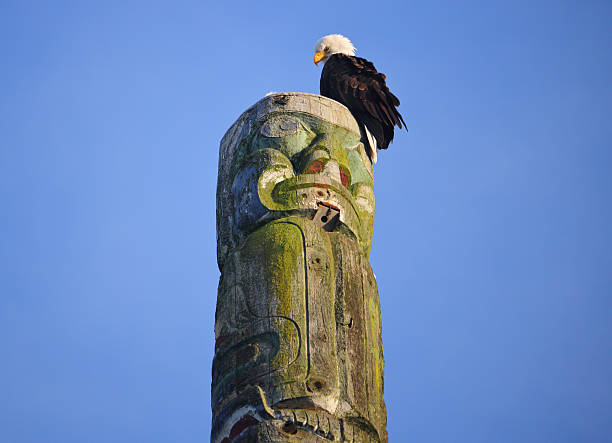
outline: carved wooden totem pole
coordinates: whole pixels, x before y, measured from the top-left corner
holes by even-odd
[[[321,96],[302,93],[270,94],[245,112],[227,132],[221,142],[217,196],[217,231],[218,263],[221,270],[216,312],[212,391],[213,420],[211,442],[387,442],[386,411],[383,396],[383,358],[379,300],[375,277],[368,261],[372,238],[374,215],[373,170],[360,138],[359,127],[348,110],[339,103]]]

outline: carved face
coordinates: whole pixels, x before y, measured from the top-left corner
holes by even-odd
[[[239,143],[240,148],[235,152],[236,161],[231,164],[234,169],[231,187],[234,205],[232,224],[235,233],[248,232],[254,228],[262,218],[274,218],[273,211],[298,211],[305,217],[314,218],[315,213],[322,205],[339,212],[338,220],[356,235],[365,251],[369,251],[373,226],[374,202],[372,166],[361,142],[359,133],[326,115],[318,116],[290,109],[275,110],[257,121]]]

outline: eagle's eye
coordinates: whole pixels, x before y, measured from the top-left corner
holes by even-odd
[[[330,48],[328,46],[324,48],[324,52],[329,52]]]

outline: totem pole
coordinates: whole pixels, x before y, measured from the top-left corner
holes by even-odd
[[[217,196],[217,255],[221,272],[216,312],[212,389],[212,443],[246,442],[387,442],[386,410],[383,398],[384,369],[379,300],[375,277],[368,261],[373,231],[374,211],[373,168],[363,146],[357,122],[343,105],[322,96],[302,93],[270,94],[243,113],[221,140]]]

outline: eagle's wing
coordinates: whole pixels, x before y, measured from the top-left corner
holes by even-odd
[[[406,126],[402,116],[396,108],[400,103],[399,99],[391,93],[386,84],[386,78],[384,74],[378,72],[370,61],[362,58],[340,54],[336,54],[327,61],[321,80],[321,94],[337,100],[344,104],[367,126],[377,139],[381,149],[385,149],[393,138],[393,129],[395,125],[401,128]]]

